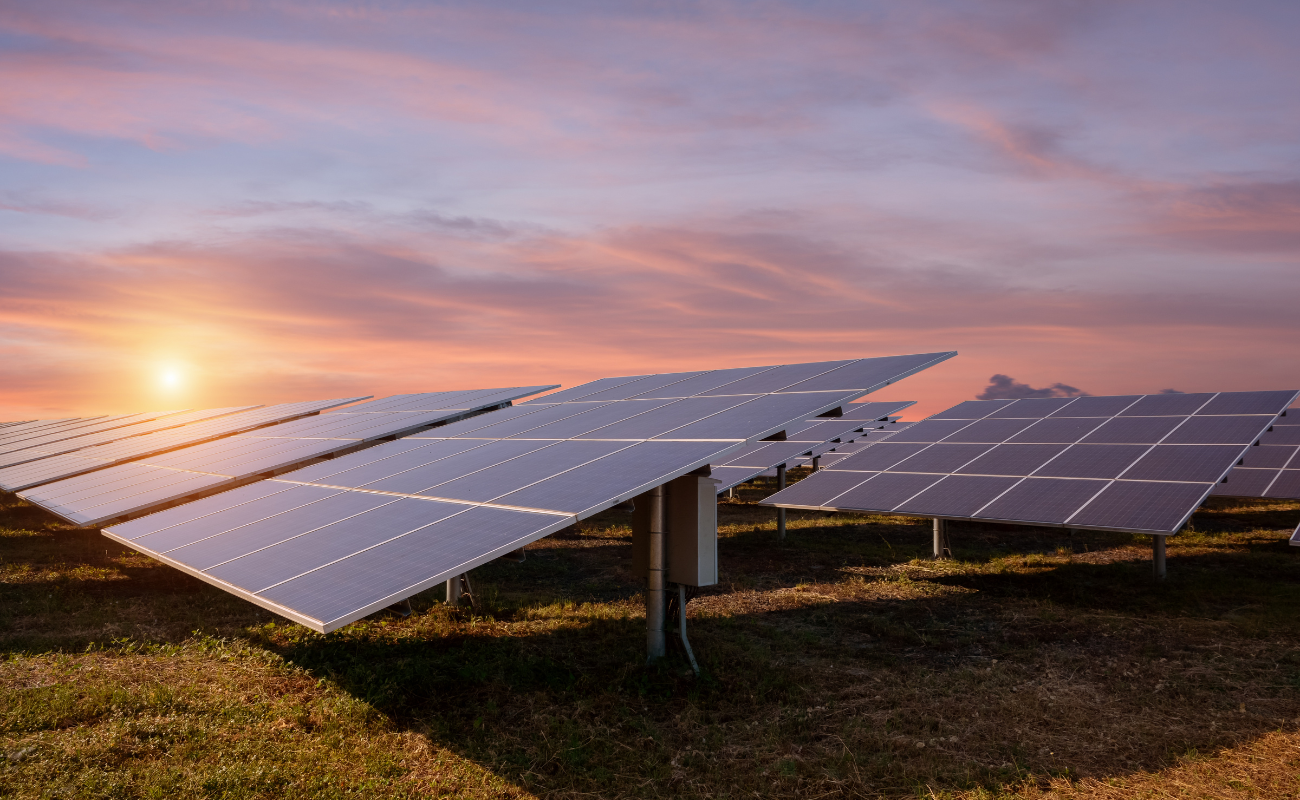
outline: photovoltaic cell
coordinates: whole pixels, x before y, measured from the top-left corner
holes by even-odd
[[[969,516],[990,502],[1017,482],[1016,478],[1002,477],[950,475],[901,505],[896,510],[902,513],[939,516]]]
[[[1300,481],[1292,490],[1283,478],[1300,471],[1278,469],[1300,453],[1300,445],[1273,446],[1275,453],[1261,453],[1289,418],[1277,416],[1297,392],[1219,393],[1215,394],[1064,398],[1007,402],[969,401],[913,426],[902,435],[858,451],[763,501],[767,505],[921,514],[958,519],[965,518],[1167,534],[1174,533],[1210,491],[1220,495],[1285,496],[1286,491],[1300,494]],[[875,470],[889,470],[881,475],[908,473],[935,483],[909,501],[898,499],[899,488],[872,478],[816,506],[808,501],[829,494],[817,486],[833,480],[840,484]],[[952,477],[999,477],[985,487],[1011,487],[978,510],[967,509],[979,492],[957,493]],[[953,466],[969,439],[995,440],[1002,431],[1009,436],[963,466]],[[1022,430],[994,426],[1023,418],[1034,423]],[[903,451],[905,439],[924,449],[914,452]],[[1031,416],[1051,414],[1034,422]]]
[[[892,471],[905,472],[924,472],[947,473],[953,472],[992,449],[991,445],[965,444],[943,444],[932,445],[888,469]]]
[[[834,502],[852,508],[866,510],[889,511],[938,482],[944,476],[907,473],[879,473],[874,477],[837,497]]]
[[[1030,474],[1043,477],[1063,477],[1101,479],[1117,478],[1150,450],[1149,446],[1139,445],[1100,445],[1080,444],[1072,446],[1055,458]]]
[[[1111,528],[1121,528],[1134,531],[1176,532],[1205,497],[1210,486],[1205,484],[1116,481],[1066,522],[1080,526]]]
[[[1287,469],[1280,472],[1268,489],[1265,496],[1271,498],[1288,498],[1295,499],[1300,498],[1300,469]]]
[[[951,442],[982,443],[995,444],[1004,442],[1034,424],[1034,420],[1020,419],[989,419],[974,422],[948,436],[944,441]]]

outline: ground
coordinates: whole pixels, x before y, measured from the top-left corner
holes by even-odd
[[[381,613],[330,635],[321,636],[114,544],[94,530],[68,527],[8,494],[0,499],[0,793],[15,797],[842,797],[1298,797],[1300,788],[1300,551],[1285,542],[1300,517],[1300,503],[1213,501],[1169,545],[1167,582],[1153,582],[1146,537],[967,524],[951,526],[954,561],[932,562],[928,520],[791,511],[787,540],[776,539],[773,510],[753,504],[772,490],[758,485],[720,506],[721,583],[688,603],[689,635],[704,675],[692,676],[677,646],[659,667],[644,667],[643,600],[629,566],[628,517],[609,513],[529,547],[525,563],[496,562],[473,572],[478,610],[445,608],[439,588],[414,598],[412,616]]]

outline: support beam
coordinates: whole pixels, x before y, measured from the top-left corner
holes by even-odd
[[[811,469],[814,473],[820,469],[820,460],[821,456],[815,456],[812,460],[811,465]]]
[[[649,518],[647,588],[646,596],[647,662],[652,663],[664,657],[666,653],[665,618],[666,610],[666,573],[667,569],[666,546],[666,517],[665,486],[659,486],[649,491]]]
[[[934,559],[950,558],[952,555],[947,533],[946,520],[937,518],[933,518],[933,555]]]
[[[779,538],[782,542],[786,536],[786,508],[777,508],[777,525]],[[786,464],[781,464],[777,468],[778,491],[783,490],[786,486]]]
[[[451,578],[446,581],[446,588],[445,601],[447,605],[458,606],[461,598],[461,574]]]
[[[1153,540],[1153,572],[1155,580],[1162,581],[1166,579],[1166,537],[1162,535],[1152,536]]]

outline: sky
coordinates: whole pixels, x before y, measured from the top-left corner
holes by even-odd
[[[1300,47],[1298,2],[960,0],[956,2],[184,2],[0,0],[0,420],[518,385],[578,383],[607,376],[956,350],[961,355],[870,397],[916,400],[912,419],[974,397],[1300,388]]]

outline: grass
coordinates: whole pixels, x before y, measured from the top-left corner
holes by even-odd
[[[1285,541],[1300,515],[1300,504],[1212,502],[1168,548],[1169,580],[1154,585],[1145,537],[966,524],[950,526],[955,560],[931,562],[928,520],[792,511],[788,539],[776,542],[773,511],[753,504],[771,490],[759,486],[720,506],[722,580],[688,604],[691,641],[705,674],[693,678],[679,654],[654,667],[644,667],[643,603],[629,569],[628,518],[609,514],[530,546],[524,564],[496,563],[474,571],[480,610],[446,608],[437,590],[415,597],[413,616],[377,615],[327,636],[317,635],[112,543],[93,530],[70,528],[8,494],[0,499],[0,791],[5,797],[626,797],[881,796],[906,797],[1277,797],[1300,791],[1300,559]]]

